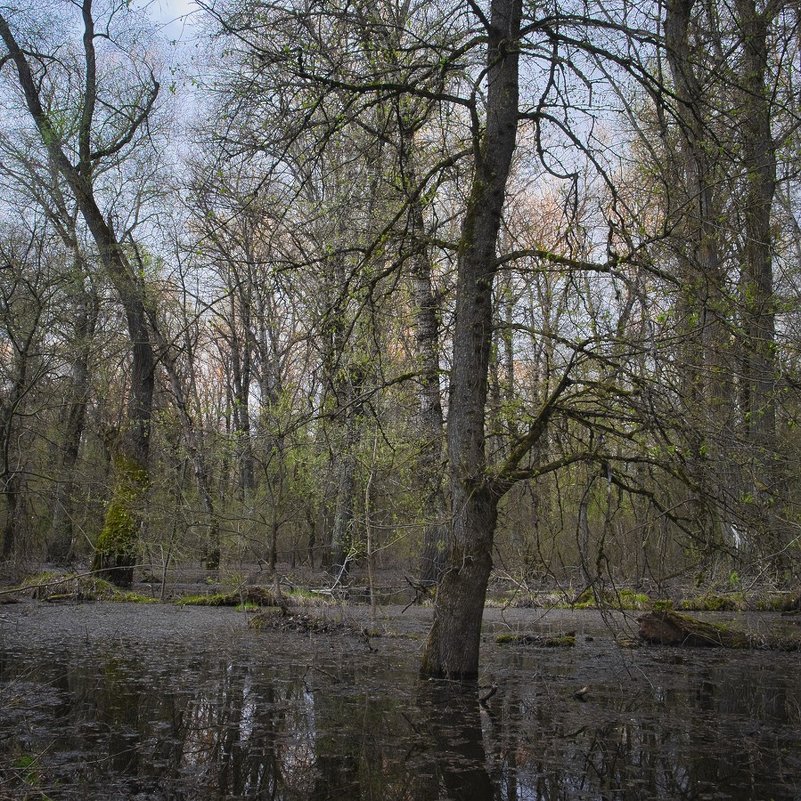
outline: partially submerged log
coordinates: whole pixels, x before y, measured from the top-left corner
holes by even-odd
[[[777,634],[759,635],[751,634],[724,624],[709,623],[668,610],[652,611],[638,618],[640,638],[651,643],[666,645],[698,647],[718,647],[738,649],[769,649],[789,651],[801,650],[801,637],[776,635]]]
[[[792,615],[801,613],[801,590],[797,590],[786,599],[781,608],[783,615]]]
[[[752,644],[748,636],[742,632],[716,624],[707,623],[669,610],[649,612],[639,618],[639,636],[649,642],[665,645],[679,645],[703,647],[751,648]]]
[[[563,633],[555,634],[524,634],[502,633],[496,636],[496,642],[500,644],[518,644],[539,647],[544,647],[548,648],[557,647],[573,647],[575,644],[576,634],[575,630]]]

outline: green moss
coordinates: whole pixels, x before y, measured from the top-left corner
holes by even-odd
[[[547,638],[542,644],[545,647],[574,647],[576,639],[575,637],[575,633],[568,633]]]
[[[135,592],[121,591],[115,590],[113,597],[110,600],[117,602],[133,603],[144,604],[159,603],[158,599],[140,594]]]
[[[92,570],[109,570],[108,574],[117,585],[130,586],[138,541],[140,513],[149,485],[149,476],[147,470],[131,458],[119,454],[114,457],[115,486],[113,495],[108,504],[103,526],[96,543]]]
[[[617,598],[620,609],[631,610],[646,610],[651,608],[652,604],[651,600],[647,594],[643,593],[638,593],[632,590],[623,588],[619,592]]]
[[[597,603],[595,595],[591,589],[586,589],[577,598],[573,605],[577,609],[592,609],[597,608]]]
[[[606,590],[600,593],[600,601],[602,605],[624,610],[647,610],[651,608],[652,604],[651,600],[647,594],[637,592],[626,587],[619,590]],[[599,604],[594,593],[590,588],[581,593],[581,594],[573,605],[575,609],[593,609],[598,608]]]
[[[754,608],[758,611],[787,611],[793,608],[793,600],[797,597],[797,593],[780,593],[768,593],[757,598],[753,604]]]
[[[679,604],[679,609],[687,611],[744,611],[747,607],[746,601],[743,593],[736,593],[723,594],[707,593],[699,596],[683,599]]]
[[[203,606],[226,606],[246,608],[269,607],[275,606],[279,607],[286,606],[283,597],[276,597],[271,590],[258,586],[242,587],[232,592],[222,593],[187,595],[177,601],[178,605]]]

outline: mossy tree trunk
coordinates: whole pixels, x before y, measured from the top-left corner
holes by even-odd
[[[92,567],[93,571],[102,571],[104,577],[119,587],[129,587],[133,580],[133,572],[136,561],[143,505],[149,488],[149,475],[145,466],[118,453],[113,459],[115,478],[113,493],[108,505],[103,528],[97,540]]]
[[[645,614],[638,619],[640,638],[648,642],[664,645],[681,645],[693,647],[720,647],[740,649],[754,647],[754,642],[746,633],[723,625],[704,622],[688,616],[669,611],[656,611]]]

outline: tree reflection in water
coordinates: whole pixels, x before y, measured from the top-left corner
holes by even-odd
[[[325,801],[344,798],[389,801],[582,801],[659,799],[797,799],[801,785],[801,693],[790,667],[758,654],[728,660],[701,655],[691,664],[676,664],[659,650],[639,653],[640,675],[599,671],[587,704],[572,698],[576,666],[562,655],[541,653],[502,664],[501,689],[485,709],[478,704],[476,688],[417,680],[415,656],[389,643],[385,654],[342,653],[311,657],[300,667],[291,651],[267,664],[250,650],[223,655],[174,652],[147,659],[118,647],[109,651],[0,653],[0,798],[119,799]]]
[[[455,801],[490,801],[496,797],[488,771],[477,689],[475,685],[433,681],[421,682],[418,692],[417,710],[421,727],[427,731],[431,746],[427,752],[433,768],[428,793],[423,798],[437,799],[444,796]]]

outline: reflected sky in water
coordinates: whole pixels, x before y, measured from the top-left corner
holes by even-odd
[[[225,637],[138,643],[124,639],[41,644],[0,643],[0,799],[168,799],[178,801],[217,799],[274,799],[284,801],[347,799],[502,801],[610,799],[798,799],[801,795],[801,691],[796,677],[797,655],[651,648],[625,652],[608,638],[580,639],[575,649],[500,648],[487,639],[484,683],[495,682],[499,691],[482,707],[475,693],[432,682],[418,682],[416,671],[420,641],[413,638],[364,638],[247,631],[237,626]],[[584,703],[573,695],[585,683],[591,687]]]

